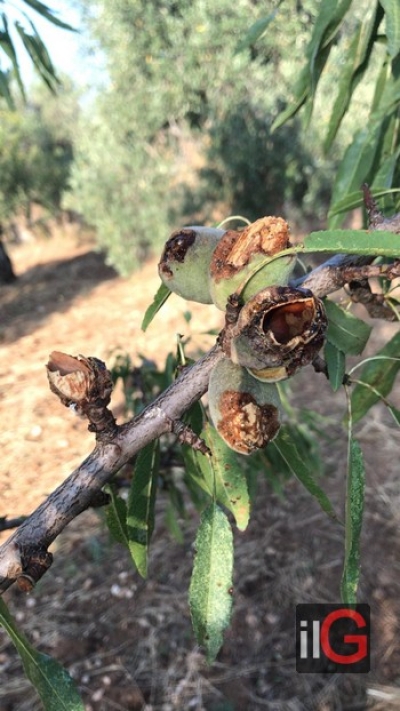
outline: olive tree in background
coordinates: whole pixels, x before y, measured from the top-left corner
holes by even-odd
[[[89,108],[77,134],[69,203],[96,227],[100,246],[107,250],[109,261],[123,273],[129,273],[146,255],[159,249],[169,228],[179,224],[212,222],[237,212],[253,220],[260,214],[282,212],[299,226],[325,218],[334,187],[330,220],[340,220],[337,212],[361,204],[360,185],[366,179],[382,194],[392,184],[397,158],[397,42],[398,7],[396,2],[285,2],[269,3],[269,15],[260,15],[260,7],[248,0],[212,5],[199,2],[157,2],[100,0],[86,4],[85,23],[96,49],[105,54],[104,89]]]
[[[318,135],[302,134],[300,121],[276,134],[271,133],[271,125],[287,92],[310,35],[319,4],[314,0],[284,3],[274,17],[273,29],[254,44],[240,48],[249,26],[259,15],[259,7],[250,1],[209,3],[181,0],[175,3],[138,0],[100,0],[88,4],[85,25],[93,38],[94,48],[105,55],[104,88],[83,116],[75,145],[75,157],[68,203],[96,227],[99,244],[107,250],[109,261],[123,273],[128,273],[149,253],[159,250],[169,229],[178,224],[212,221],[232,213],[243,213],[250,219],[282,209],[300,212],[309,194],[314,196],[312,213],[315,217],[315,203],[322,204],[329,194],[329,170],[321,171],[323,160]]]
[[[26,100],[25,86],[20,71],[20,52],[26,51],[41,81],[54,93],[61,85],[48,52],[35,26],[35,17],[39,16],[64,30],[71,30],[70,25],[63,21],[49,8],[39,0],[20,0],[15,3],[1,2],[0,31],[0,260],[0,283],[10,283],[16,279],[3,239],[4,231],[8,220],[21,211],[28,213],[32,199],[48,206],[60,205],[61,195],[66,186],[66,172],[72,157],[71,144],[57,139],[47,125],[43,125],[43,118],[37,111],[21,106],[21,99]],[[18,104],[21,111],[16,111]]]
[[[318,105],[324,101],[323,146],[326,155],[336,150],[338,137],[345,128],[350,116],[358,115],[358,119],[339,164],[334,184],[329,216],[329,226],[339,226],[346,211],[362,204],[361,184],[368,181],[377,196],[387,195],[386,206],[393,209],[398,191],[396,185],[399,179],[400,127],[398,115],[400,106],[400,4],[395,0],[381,0],[374,2],[357,2],[350,0],[335,2],[324,0],[320,5],[302,69],[285,101],[286,106],[275,120],[273,129],[277,130],[302,112],[308,126],[312,126],[313,112],[320,121]],[[320,93],[328,81],[331,87],[333,77],[335,89],[329,96]]]

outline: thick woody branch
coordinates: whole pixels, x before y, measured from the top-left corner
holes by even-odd
[[[164,434],[173,430],[174,424],[207,390],[210,371],[222,356],[222,352],[217,345],[193,366],[184,371],[176,381],[137,417],[128,423],[116,429],[115,437],[107,443],[98,442],[94,450],[85,460],[21,525],[7,541],[0,548],[0,592],[4,592],[14,581],[19,580],[21,587],[27,589],[33,585],[51,564],[51,556],[46,550],[69,522],[90,506],[103,486],[110,481],[116,472],[142,448],[148,443]]]
[[[89,420],[91,430],[96,433],[97,446],[80,466],[27,518],[0,548],[0,594],[16,581],[22,588],[30,589],[51,565],[52,557],[47,549],[69,522],[90,506],[107,502],[101,488],[146,444],[168,432],[175,432],[179,438],[201,449],[202,445],[189,430],[178,424],[182,416],[207,390],[211,371],[223,356],[222,348],[217,344],[193,366],[185,370],[177,380],[136,418],[122,426],[117,426],[108,408],[109,382],[100,362],[94,359],[64,357],[56,352],[52,354],[48,368],[51,387],[65,403],[77,407]],[[308,287],[316,296],[323,297],[352,282],[362,283],[373,276],[384,276],[390,279],[400,276],[400,263],[370,266],[371,258],[337,255],[295,282],[293,286]],[[381,217],[372,200],[367,203],[373,229],[389,228],[388,221]],[[400,230],[398,216],[392,219],[393,233]]]

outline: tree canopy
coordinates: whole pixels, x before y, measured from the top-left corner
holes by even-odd
[[[165,238],[166,230],[178,221],[211,220],[223,202],[227,213],[244,212],[249,218],[290,205],[300,206],[307,193],[320,198],[327,190],[327,182],[318,164],[323,159],[310,136],[300,137],[300,122],[273,135],[271,126],[303,52],[319,4],[313,0],[303,3],[287,2],[274,17],[274,30],[265,34],[258,43],[238,51],[250,24],[257,19],[260,10],[249,0],[211,5],[199,1],[170,3],[132,0],[125,2],[102,1],[88,4],[87,24],[97,44],[105,53],[108,79],[78,134],[72,179],[73,203],[96,227],[100,244],[106,248],[111,262],[126,273],[152,247],[157,249]],[[293,44],[290,39],[291,33],[298,33],[298,41]]]

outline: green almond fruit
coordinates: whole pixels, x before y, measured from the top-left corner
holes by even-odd
[[[240,454],[249,455],[266,446],[278,433],[280,426],[280,398],[276,385],[268,383],[263,383],[255,379],[242,367],[233,363],[230,359],[224,358],[213,369],[210,378],[208,394],[209,398],[209,407],[211,418],[219,434],[229,447]]]
[[[227,231],[217,244],[212,256],[209,269],[210,291],[214,303],[220,310],[225,310],[228,298],[232,294],[236,292],[246,301],[261,289],[272,284],[286,285],[295,265],[296,255],[284,255],[279,258],[279,253],[290,247],[289,238],[289,226],[283,218],[277,217],[263,217],[250,225],[241,232]]]
[[[213,303],[210,293],[208,281],[208,268],[214,250],[225,231],[221,229],[198,226],[190,226],[177,231],[172,234],[166,243],[158,267],[160,277],[164,284],[173,292],[185,299],[206,304]]]

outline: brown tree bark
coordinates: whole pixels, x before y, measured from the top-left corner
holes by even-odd
[[[14,282],[17,278],[13,269],[12,263],[10,258],[6,250],[4,243],[1,238],[2,231],[0,226],[0,284],[9,284]]]

